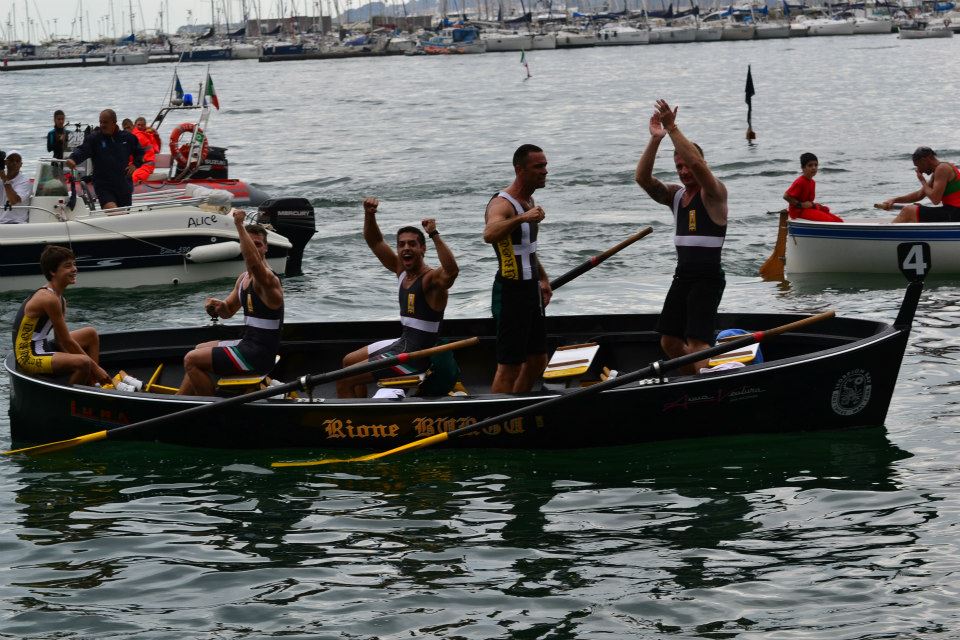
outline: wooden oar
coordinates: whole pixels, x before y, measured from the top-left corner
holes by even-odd
[[[876,209],[883,210],[900,210],[907,206],[917,203],[906,203],[908,204],[900,203],[893,203],[889,208],[885,207],[883,203],[876,203],[872,206]]]
[[[788,210],[784,209],[779,212],[779,224],[778,233],[774,248],[772,253],[760,268],[759,275],[765,280],[783,280],[784,276],[787,230]]]
[[[704,350],[669,360],[655,362],[644,368],[614,377],[592,385],[462,427],[417,440],[386,451],[345,459],[324,459],[304,461],[288,461],[271,463],[271,467],[297,467],[349,462],[364,462],[380,459],[394,454],[426,447],[457,437],[465,435],[519,416],[541,411],[575,399],[581,399],[639,380],[652,374],[660,377],[664,372],[724,353],[737,350],[770,337],[798,329],[834,316],[834,311],[828,311],[771,329],[752,333],[716,345]]]
[[[553,291],[570,281],[595,267],[616,253],[644,237],[652,232],[652,227],[647,227],[601,253],[593,256],[583,263],[553,280],[550,285]]]
[[[480,339],[473,337],[418,351],[398,354],[381,360],[361,362],[335,371],[319,374],[306,375],[294,381],[260,390],[247,394],[210,402],[173,413],[122,426],[90,433],[65,440],[12,450],[2,451],[3,455],[23,454],[30,455],[44,454],[109,438],[121,433],[132,431],[190,417],[236,405],[240,405],[294,391],[305,391],[321,384],[380,369],[387,368],[396,364],[427,357],[440,353],[478,344]]]

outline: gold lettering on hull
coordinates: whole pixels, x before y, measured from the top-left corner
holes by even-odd
[[[322,425],[328,439],[395,438],[401,436],[399,424],[367,424],[355,425],[348,419],[331,418],[322,421]],[[442,417],[418,417],[413,419],[412,424],[415,437],[422,438],[450,432],[476,424],[478,420],[474,417]],[[462,434],[471,436],[484,435],[490,436],[507,435],[521,435],[527,432],[524,417],[516,417],[504,422],[489,425],[476,432]],[[534,416],[534,423],[537,428],[543,428],[543,416]]]
[[[385,425],[381,424],[367,425],[354,425],[351,420],[329,419],[323,421],[323,426],[329,439],[379,438],[394,438],[398,436],[400,427],[396,424]]]

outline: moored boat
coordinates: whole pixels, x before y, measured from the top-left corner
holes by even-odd
[[[661,358],[655,314],[590,315],[548,317],[547,326],[549,348],[588,343],[598,347],[582,375],[546,383],[543,389],[527,394],[495,394],[488,391],[494,370],[495,325],[492,319],[445,320],[442,331],[448,338],[480,336],[479,346],[456,352],[460,386],[455,396],[442,393],[447,384],[435,395],[338,400],[330,382],[294,398],[259,399],[241,406],[207,412],[205,420],[176,420],[175,412],[216,402],[215,398],[173,396],[161,385],[179,384],[183,354],[199,342],[236,338],[239,326],[216,325],[190,329],[163,329],[103,334],[101,338],[101,363],[110,373],[120,370],[147,383],[143,391],[123,391],[68,384],[62,379],[24,374],[17,370],[11,354],[4,363],[10,377],[11,440],[20,444],[60,440],[168,415],[161,427],[127,430],[124,437],[194,446],[242,448],[322,447],[387,449],[569,395],[569,401],[540,406],[530,413],[492,424],[467,437],[450,440],[449,445],[469,447],[574,447],[624,444],[671,438],[764,432],[783,432],[881,425],[884,421],[922,287],[920,280],[911,282],[894,323],[842,317],[825,320],[762,342],[763,362],[700,375],[663,374],[614,388],[603,388],[587,398],[581,392],[602,370],[636,371]],[[343,353],[398,332],[397,322],[288,323],[284,326],[279,363],[270,376],[277,381],[295,380],[310,373],[339,369]],[[767,330],[801,318],[791,314],[721,313],[720,326]]]
[[[193,189],[189,200],[171,199],[104,211],[98,208],[90,188],[73,177],[66,178],[59,165],[41,161],[31,195],[24,203],[13,208],[28,213],[28,222],[0,225],[0,290],[25,290],[37,286],[39,255],[46,244],[60,244],[73,249],[80,274],[79,286],[125,288],[147,285],[168,285],[234,277],[242,267],[237,234],[231,215],[229,195],[223,191]],[[276,230],[268,233],[267,260],[275,271],[289,275],[299,275],[303,250],[314,231],[313,207],[302,197],[267,201],[261,205],[257,218]]]

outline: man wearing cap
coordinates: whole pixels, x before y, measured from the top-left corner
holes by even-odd
[[[9,207],[23,204],[30,195],[30,183],[28,178],[20,172],[22,161],[20,153],[16,151],[7,153],[4,170],[0,170],[0,181],[2,181],[3,190],[0,194],[0,224],[28,223],[29,212],[26,208],[14,209],[9,209]]]
[[[92,159],[94,167],[93,184],[101,208],[106,209],[131,206],[132,202],[133,185],[132,176],[135,170],[143,164],[143,149],[134,135],[118,127],[116,113],[109,108],[100,113],[99,120],[100,126],[92,131],[71,154],[65,164],[72,169],[88,159]],[[133,164],[128,163],[132,156]]]

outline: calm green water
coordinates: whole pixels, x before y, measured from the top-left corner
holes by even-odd
[[[369,465],[273,472],[268,463],[306,452],[208,450],[102,442],[35,460],[0,460],[0,638],[461,638],[738,637],[839,639],[952,637],[958,634],[958,414],[956,401],[960,280],[938,279],[925,292],[886,424],[853,432],[708,439],[572,452],[422,451]],[[700,144],[731,193],[731,225],[724,259],[730,280],[721,309],[837,313],[892,320],[903,292],[897,278],[804,279],[782,286],[754,276],[772,246],[781,193],[797,173],[799,152],[811,150],[820,156],[819,198],[846,217],[874,216],[870,203],[914,188],[908,153],[919,144],[933,145],[945,159],[960,160],[951,100],[960,82],[947,72],[927,92],[916,86],[935,59],[955,59],[959,42],[900,42],[892,36],[539,52],[527,56],[534,77],[526,82],[516,55],[215,65],[211,68],[223,108],[208,127],[213,143],[229,146],[233,173],[271,192],[309,197],[317,208],[321,229],[308,248],[304,277],[287,280],[288,318],[360,320],[395,316],[394,280],[379,267],[361,240],[361,197],[380,196],[384,230],[434,216],[463,267],[447,315],[466,318],[486,314],[494,259],[480,238],[484,202],[513,177],[508,158],[518,143],[532,141],[546,148],[552,173],[539,199],[548,214],[541,232],[542,260],[555,276],[649,223],[656,233],[557,293],[551,314],[658,311],[673,267],[669,212],[650,203],[631,181],[653,102],[659,96],[682,104],[678,124]],[[170,66],[0,74],[0,148],[38,158],[52,109],[64,107],[71,119],[91,120],[108,105],[124,116],[152,115],[168,85]],[[71,325],[92,323],[103,331],[203,323],[202,298],[229,289],[230,281],[186,287],[69,293]],[[753,64],[755,147],[745,145],[745,65]],[[6,377],[0,381],[0,447],[9,444]],[[23,294],[0,294],[0,324],[8,326]],[[180,69],[185,86],[200,82],[203,66]],[[672,181],[670,153],[663,153],[657,175]]]

